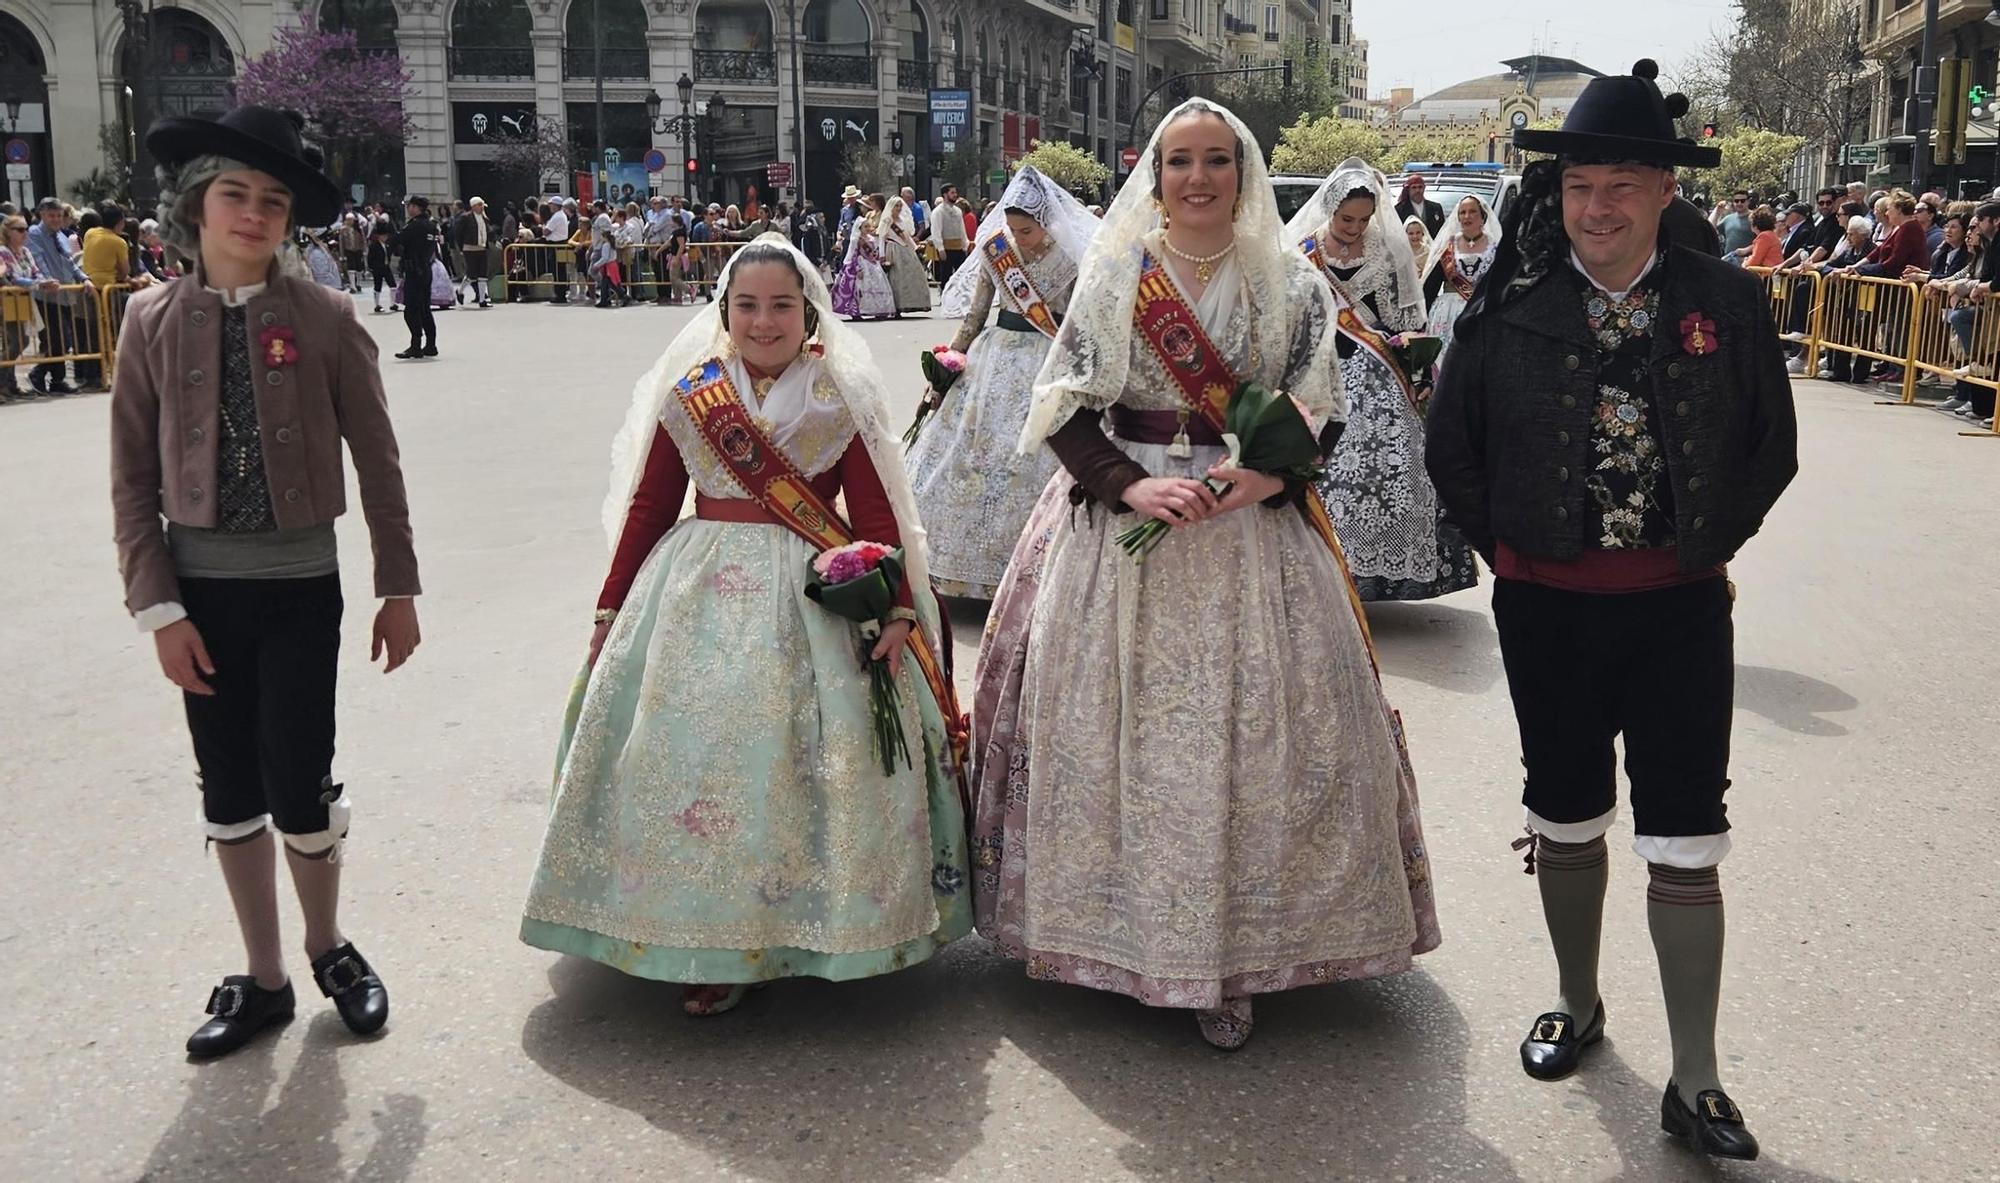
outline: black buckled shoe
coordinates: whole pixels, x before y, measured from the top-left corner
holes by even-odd
[[[1662,1099],[1662,1129],[1672,1135],[1687,1139],[1695,1151],[1712,1156],[1753,1161],[1759,1156],[1759,1144],[1746,1126],[1741,1112],[1726,1094],[1718,1089],[1699,1092],[1691,1109],[1683,1100],[1676,1084],[1670,1080]]]
[[[1538,1017],[1529,1035],[1519,1046],[1523,1067],[1528,1075],[1538,1080],[1551,1081],[1562,1079],[1577,1070],[1584,1048],[1602,1041],[1605,1025],[1605,1008],[1600,998],[1589,1024],[1579,1030],[1572,1015],[1560,1012],[1544,1013]]]
[[[262,989],[252,975],[229,975],[212,991],[205,1010],[211,1017],[190,1036],[186,1045],[187,1055],[197,1058],[216,1058],[232,1052],[248,1043],[263,1030],[289,1022],[295,1014],[295,995],[290,981],[275,991]]]
[[[389,1012],[388,996],[384,984],[350,942],[330,950],[312,961],[311,966],[314,978],[323,994],[332,999],[344,1023],[356,1034],[369,1035],[379,1031],[385,1025]]]

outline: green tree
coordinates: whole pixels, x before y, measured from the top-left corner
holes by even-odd
[[[897,179],[891,162],[880,149],[870,144],[849,143],[843,151],[839,172],[841,181],[858,186],[864,194],[892,192],[897,186]]]
[[[1283,57],[1293,62],[1293,84],[1287,89],[1281,72],[1275,70],[1222,80],[1215,87],[1217,101],[1228,107],[1245,123],[1270,160],[1284,129],[1297,122],[1338,114],[1342,93],[1335,76],[1340,63],[1313,42],[1288,37],[1283,44]],[[1144,146],[1146,120],[1142,120],[1138,143]]]
[[[953,149],[934,161],[935,187],[939,189],[946,183],[957,185],[963,194],[971,195],[982,191],[984,177],[990,166],[992,154],[989,150],[981,148],[972,137],[958,139]]]
[[[1468,130],[1426,130],[1410,135],[1394,150],[1395,163],[1406,161],[1465,162],[1485,161],[1486,157],[1486,142],[1483,134]]]
[[[1807,142],[1806,137],[1746,126],[1713,141],[1721,150],[1721,164],[1715,168],[1694,170],[1695,177],[1712,195],[1747,189],[1768,197],[1782,187],[1784,177]]]
[[[1371,125],[1328,115],[1315,118],[1302,118],[1279,133],[1271,160],[1271,171],[1280,174],[1327,176],[1346,158],[1357,156],[1379,168],[1383,164],[1384,144],[1381,134]]]
[[[1010,164],[1010,170],[1017,170],[1024,165],[1031,165],[1085,203],[1098,201],[1103,186],[1110,180],[1110,170],[1084,150],[1066,142],[1034,141],[1027,153]]]

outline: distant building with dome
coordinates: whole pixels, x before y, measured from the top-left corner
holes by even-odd
[[[1485,160],[1506,161],[1510,153],[1510,134],[1522,114],[1521,126],[1548,119],[1560,120],[1590,81],[1605,75],[1575,60],[1537,53],[1500,62],[1507,70],[1450,85],[1420,99],[1400,105],[1392,104],[1383,130],[1386,142],[1392,149],[1414,136],[1485,138],[1487,149],[1476,155]]]

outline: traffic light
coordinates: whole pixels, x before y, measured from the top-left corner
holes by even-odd
[[[1975,94],[1980,94],[1980,88],[1971,82],[1973,62],[1969,59],[1945,57],[1938,62],[1937,101],[1932,140],[1932,163],[1945,166],[1966,162],[1967,125]]]
[[[1703,125],[1702,134],[1702,139],[1711,139],[1718,137],[1718,125],[1714,122],[1708,122]]]
[[[687,174],[691,176],[698,175],[700,171],[700,165],[697,157],[689,156],[685,162],[685,170]]]

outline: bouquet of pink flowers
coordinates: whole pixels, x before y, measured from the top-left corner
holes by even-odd
[[[928,387],[914,420],[903,436],[905,447],[913,445],[924,424],[940,405],[946,392],[963,374],[967,360],[965,354],[947,345],[937,345],[919,356]]]
[[[899,754],[908,768],[912,764],[900,710],[900,696],[886,660],[872,657],[873,644],[882,634],[882,623],[892,610],[903,581],[901,551],[876,542],[858,541],[821,552],[812,562],[810,578],[804,590],[808,598],[840,616],[856,623],[861,638],[859,657],[870,678],[870,698],[876,750],[881,757],[885,775],[893,775],[893,759]]]

